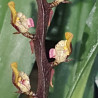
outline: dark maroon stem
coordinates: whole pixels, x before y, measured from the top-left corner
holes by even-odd
[[[47,30],[47,26],[48,24],[50,11],[51,9],[49,3],[48,4],[46,0],[37,0],[38,8],[38,18],[37,23],[36,34],[36,38],[34,42],[35,53],[37,65],[38,67],[38,81],[37,96],[39,98],[47,98],[48,94],[50,80],[51,66],[47,59],[46,55],[45,44],[45,39]]]

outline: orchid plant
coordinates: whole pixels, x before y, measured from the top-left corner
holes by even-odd
[[[98,88],[98,21],[98,4],[97,0],[68,0],[70,1],[64,0],[10,0],[0,0],[0,98],[25,98],[25,96],[31,98],[98,98],[97,90]],[[35,65],[37,66],[35,70]]]

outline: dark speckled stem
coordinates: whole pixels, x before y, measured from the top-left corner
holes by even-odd
[[[51,9],[49,3],[48,4],[46,0],[36,0],[38,5],[38,18],[37,23],[36,34],[36,38],[34,42],[35,53],[37,65],[38,67],[38,81],[37,96],[39,98],[47,98],[49,89],[50,77],[51,70],[48,69],[51,69],[51,66],[47,59],[46,55],[45,44],[45,39],[47,30],[47,26],[48,24],[50,11]]]

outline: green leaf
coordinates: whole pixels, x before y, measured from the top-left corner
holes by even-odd
[[[4,0],[6,1],[2,0],[0,2],[0,33],[1,31],[1,30],[5,16],[7,9],[8,8],[7,3],[11,0]]]
[[[18,69],[21,71],[23,71],[29,75],[32,69],[35,59],[35,58],[34,54],[31,54],[31,51],[29,43],[30,40],[26,38],[21,35],[14,35],[13,33],[17,31],[12,27],[12,25],[10,23],[11,18],[11,14],[9,9],[7,5],[8,5],[7,3],[11,0],[1,0],[0,3],[1,8],[0,13],[0,96],[2,96],[2,98],[15,98],[20,94],[15,93],[17,90],[12,83],[12,70],[10,66],[11,63],[16,62],[18,63]],[[15,1],[16,7],[17,12],[21,12],[25,14],[28,18],[31,17],[33,17],[36,25],[36,19],[37,11],[36,1],[28,0],[12,0]],[[35,28],[31,29],[30,30],[31,33],[35,33]]]

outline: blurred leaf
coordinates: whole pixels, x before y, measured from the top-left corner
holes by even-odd
[[[5,15],[8,8],[7,3],[11,0],[1,0],[0,3],[0,34],[1,32],[2,26],[4,21]]]
[[[9,0],[1,0],[0,3],[1,10],[0,11],[0,96],[2,96],[2,98],[15,98],[20,94],[14,93],[18,90],[13,86],[11,79],[12,81],[12,71],[10,65],[13,62],[17,62],[18,64],[18,69],[25,72],[29,75],[31,71],[35,60],[35,56],[31,54],[31,51],[29,43],[30,40],[26,38],[21,35],[14,35],[13,33],[17,31],[11,26],[10,22],[11,18],[11,14],[9,9],[8,8],[7,4]],[[36,8],[37,10],[36,1],[34,0],[26,0],[28,1],[20,0],[12,0],[15,1],[16,7],[17,12],[22,12],[28,17],[32,17],[32,15],[35,22],[36,24],[36,17],[37,13]],[[35,28],[34,28],[29,31],[35,33]]]

